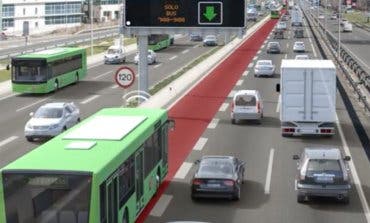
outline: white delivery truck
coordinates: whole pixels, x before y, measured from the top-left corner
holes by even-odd
[[[292,26],[303,26],[303,22],[302,13],[299,9],[293,9],[291,13],[291,22]]]
[[[336,69],[334,63],[330,60],[282,60],[281,67],[281,75],[280,84],[277,84],[276,89],[280,94],[280,116],[282,136],[305,135],[335,135],[336,107]]]
[[[257,21],[258,13],[256,9],[254,8],[251,8],[247,9],[247,19],[248,21],[252,21],[256,22]]]

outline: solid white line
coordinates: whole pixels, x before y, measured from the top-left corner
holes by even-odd
[[[258,56],[256,56],[252,59],[255,60],[259,59],[258,58]]]
[[[162,63],[155,65],[154,68],[155,69],[163,65]]]
[[[117,84],[110,87],[113,89],[115,89],[119,87]]]
[[[281,99],[281,95],[279,95],[278,100],[277,106],[276,109],[277,114],[280,110]]]
[[[209,129],[215,129],[216,128],[219,121],[220,120],[215,118],[213,119],[212,120],[207,127]]]
[[[236,86],[241,86],[243,84],[244,80],[238,80],[236,84]]]
[[[150,215],[156,217],[161,217],[165,211],[171,201],[173,197],[172,195],[163,194],[158,201],[152,210],[151,209]]]
[[[226,111],[229,105],[228,103],[223,103],[219,109],[219,111],[223,112]]]
[[[260,49],[264,48],[265,46],[265,44],[263,44]]]
[[[237,90],[231,90],[229,94],[228,95],[229,98],[231,98],[235,95],[236,91]]]
[[[180,53],[185,54],[189,52],[189,49],[187,49],[183,51]]]
[[[200,45],[196,45],[194,46],[192,47],[195,48],[196,48]]]
[[[243,74],[243,76],[247,76],[249,73],[249,71],[247,69]]]
[[[207,142],[208,140],[208,138],[201,138],[203,137],[199,138],[197,142],[193,148],[193,150],[200,151],[201,151]]]
[[[111,71],[107,71],[109,72],[106,72],[93,78],[93,80],[99,79],[100,78],[113,72]]]
[[[262,51],[260,49],[257,53],[258,56]]]
[[[173,60],[178,57],[176,55],[168,59],[171,60]]]
[[[185,179],[186,176],[190,170],[193,164],[194,163],[184,162],[178,170],[175,175],[174,178],[179,179]]]
[[[349,161],[348,163],[351,171],[354,183],[354,184],[359,195],[359,196],[361,203],[367,222],[368,223],[370,223],[370,211],[369,206],[368,204],[362,188],[362,184],[358,175],[355,165],[353,161]],[[339,120],[337,114],[336,115],[336,123],[338,130],[342,143],[345,154],[346,155],[351,156],[351,152],[350,151],[341,126],[339,122]]]
[[[248,66],[248,68],[252,68],[254,65],[254,63],[250,63]]]
[[[90,97],[79,103],[83,104],[86,104],[99,97],[101,96],[99,95],[94,95]]]
[[[18,112],[24,110],[37,104],[45,101],[49,99],[51,97],[46,97],[48,98],[45,98],[41,100],[35,102],[31,104],[18,109],[15,111]]]
[[[271,148],[270,150],[268,166],[267,171],[265,184],[264,193],[266,194],[270,194],[270,189],[271,179],[273,163],[274,152],[274,148]]]
[[[19,137],[17,136],[12,136],[8,137],[8,138],[1,141],[0,142],[0,147],[1,147],[13,141]]]

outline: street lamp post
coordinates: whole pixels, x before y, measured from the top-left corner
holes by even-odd
[[[91,32],[90,30],[91,47],[91,55],[93,55],[93,0],[90,0],[90,28]]]
[[[340,24],[342,20],[341,7],[341,0],[339,0],[339,12],[338,27],[338,49],[337,56],[339,61],[340,57],[340,51],[341,45],[340,47],[341,41],[341,35]]]

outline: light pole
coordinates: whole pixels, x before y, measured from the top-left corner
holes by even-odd
[[[339,12],[338,27],[338,51],[337,56],[339,61],[340,57],[340,50],[341,46],[340,48],[341,40],[341,34],[340,25],[342,20],[341,7],[341,0],[337,0],[339,1]]]
[[[91,46],[91,55],[93,55],[93,0],[90,0],[90,26],[91,32],[90,30]]]

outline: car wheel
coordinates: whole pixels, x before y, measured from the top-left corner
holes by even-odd
[[[231,123],[234,124],[236,124],[236,120],[235,119],[231,119]]]
[[[27,141],[32,142],[34,141],[34,138],[29,136],[26,137]]]
[[[75,123],[78,123],[82,120],[79,118],[81,117],[77,118],[77,122]]]
[[[342,203],[347,205],[348,203],[349,205],[349,197],[348,196],[344,196],[343,200],[342,198]]]
[[[237,201],[240,200],[241,196],[241,189],[242,188],[238,187],[236,192],[233,198],[233,200]]]
[[[67,129],[67,127],[65,125],[62,130],[62,132],[66,131]]]
[[[300,203],[304,203],[305,199],[305,195],[299,194],[297,196],[297,202]]]

